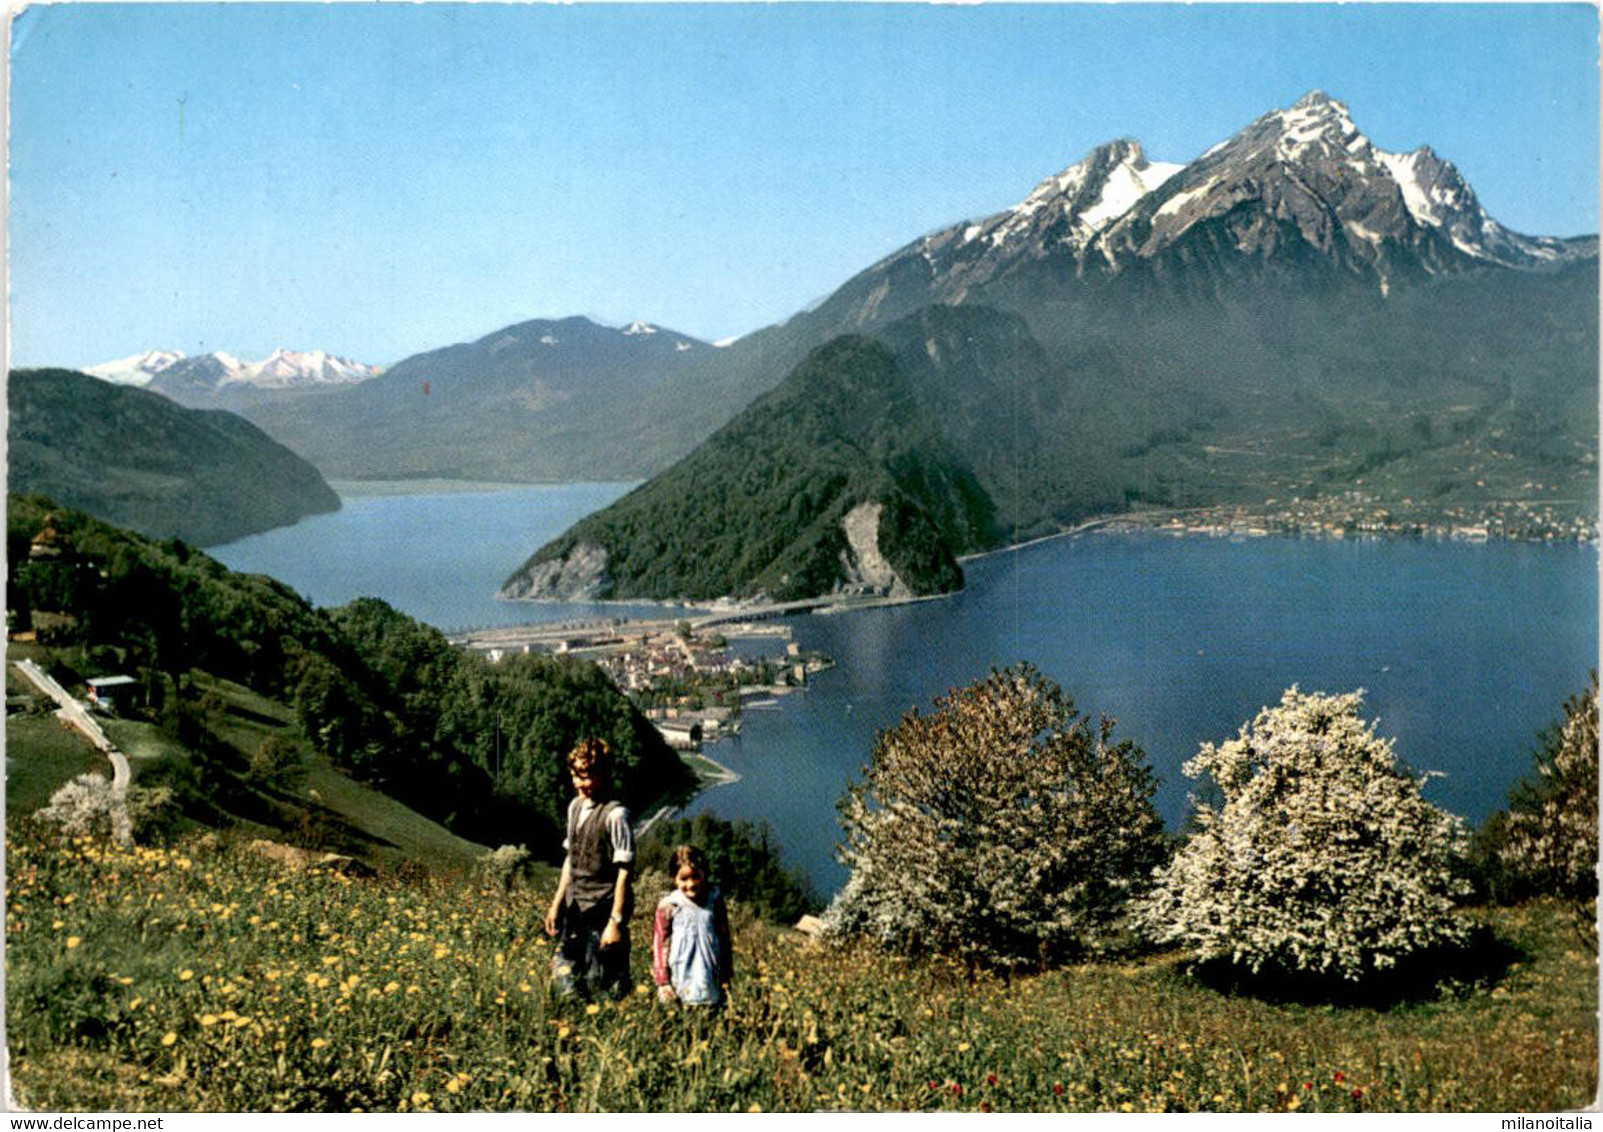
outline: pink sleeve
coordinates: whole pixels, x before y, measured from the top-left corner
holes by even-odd
[[[672,905],[665,902],[658,905],[654,922],[652,948],[652,966],[655,983],[659,986],[667,985],[669,981],[669,952],[671,936]]]

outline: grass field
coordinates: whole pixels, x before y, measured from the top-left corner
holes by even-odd
[[[647,991],[646,891],[634,927],[637,992],[618,1004],[553,1004],[545,989],[550,947],[538,929],[548,890],[501,890],[444,878],[407,882],[291,871],[210,837],[167,849],[116,851],[86,840],[62,844],[25,822],[12,824],[7,846],[8,1033],[17,1098],[33,1109],[204,1110],[1090,1110],[1550,1111],[1590,1104],[1596,1087],[1596,957],[1564,907],[1542,903],[1478,912],[1507,958],[1479,982],[1460,982],[1391,1008],[1270,1002],[1193,978],[1172,955],[1084,965],[1008,981],[938,962],[906,962],[867,948],[832,950],[788,930],[738,919],[731,1006],[714,1016],[661,1008]]]
[[[98,773],[109,780],[112,776],[111,764],[81,734],[68,728],[50,711],[9,716],[6,721],[6,812],[8,818],[33,813],[48,803],[51,795],[65,782],[85,773]]]

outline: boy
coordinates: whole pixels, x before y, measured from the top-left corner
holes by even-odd
[[[557,890],[545,920],[546,934],[561,937],[552,965],[553,984],[558,996],[607,992],[621,998],[630,989],[628,921],[632,910],[630,871],[635,854],[628,809],[610,799],[611,751],[602,739],[583,739],[571,751],[567,759],[577,795],[569,806],[564,847],[567,853]]]

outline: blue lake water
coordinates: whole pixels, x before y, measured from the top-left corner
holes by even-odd
[[[579,618],[664,616],[662,607],[613,604],[561,604],[501,601],[495,596],[502,583],[530,554],[587,514],[608,505],[636,485],[629,483],[600,483],[409,494],[342,494],[343,509],[206,550],[230,569],[267,574],[287,583],[318,606],[336,606],[362,596],[379,596],[397,608],[445,631]]]
[[[1189,782],[1179,769],[1204,741],[1224,741],[1292,684],[1328,692],[1367,689],[1365,713],[1414,770],[1439,772],[1425,791],[1432,801],[1476,823],[1504,804],[1509,787],[1528,770],[1539,731],[1560,716],[1563,699],[1583,689],[1598,656],[1598,552],[1594,546],[1392,540],[1225,539],[1152,533],[1083,534],[969,562],[965,592],[937,601],[835,616],[793,618],[796,640],[837,660],[807,691],[746,712],[741,735],[707,751],[744,777],[700,796],[690,811],[767,820],[788,861],[804,868],[827,894],[845,878],[834,859],[835,803],[868,758],[876,735],[913,708],[1015,661],[1028,660],[1067,691],[1083,711],[1115,717],[1116,735],[1142,746],[1161,781],[1156,802],[1172,827],[1184,820]],[[490,492],[351,499],[343,511],[213,550],[226,565],[276,575],[323,605],[371,593],[432,624],[447,628],[632,613],[629,608],[505,603],[492,599],[497,586],[533,549],[585,512],[615,499],[629,485],[587,485]],[[661,617],[661,606],[632,611]]]

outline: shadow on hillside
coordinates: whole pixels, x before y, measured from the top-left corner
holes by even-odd
[[[1266,969],[1255,974],[1221,959],[1198,964],[1189,971],[1198,982],[1222,994],[1248,996],[1272,1003],[1385,1009],[1437,1000],[1500,984],[1513,964],[1530,959],[1528,952],[1496,934],[1488,927],[1478,926],[1463,946],[1437,949],[1419,955],[1357,983],[1339,977],[1303,972]]]

